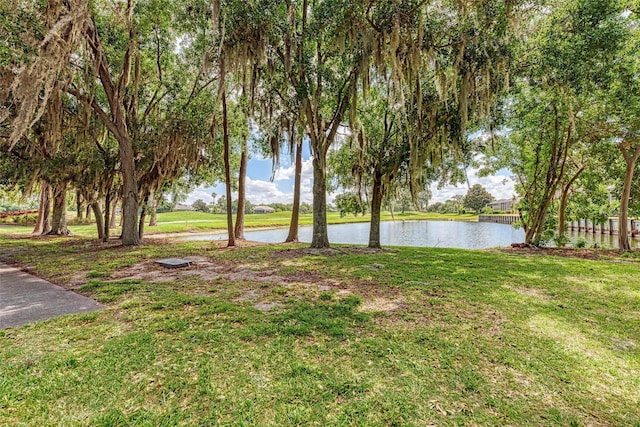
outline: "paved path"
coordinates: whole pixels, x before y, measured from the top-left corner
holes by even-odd
[[[69,314],[92,311],[104,308],[104,306],[91,299],[85,297],[2,263],[0,263],[0,329],[16,327],[32,322]]]

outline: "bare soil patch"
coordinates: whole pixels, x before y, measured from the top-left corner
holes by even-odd
[[[576,258],[594,260],[606,260],[616,262],[638,262],[633,257],[625,256],[624,253],[613,249],[571,248],[550,248],[528,247],[506,247],[508,248],[493,249],[492,252],[497,252],[521,255],[532,255],[555,256],[569,258]],[[636,249],[635,253],[640,254]]]
[[[364,301],[362,305],[358,307],[359,311],[366,312],[379,312],[383,311],[387,312],[394,311],[402,307],[404,301],[400,300],[391,300],[387,298],[380,297],[376,297],[369,300]]]

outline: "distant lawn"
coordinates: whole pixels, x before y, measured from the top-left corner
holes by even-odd
[[[171,233],[218,231],[226,232],[226,215],[197,212],[183,211],[179,212],[159,213],[157,219],[158,225],[154,227],[145,226],[145,235]],[[288,227],[290,223],[291,212],[277,212],[272,214],[248,214],[245,218],[245,227],[250,228],[279,227]],[[395,213],[393,219],[389,212],[382,212],[382,220],[400,219],[405,220],[445,220],[476,221],[478,216],[473,214],[455,215],[447,215],[443,214],[410,212],[403,213]],[[341,218],[338,212],[327,212],[327,220],[329,224],[353,223],[370,221],[370,215],[354,217],[352,214]],[[86,237],[96,237],[97,233],[95,224],[87,225],[72,225],[68,227],[74,235]],[[0,234],[30,234],[33,226],[8,226],[0,225]],[[299,225],[313,225],[313,214],[301,214]],[[110,231],[113,236],[117,235],[121,231],[118,229]],[[68,217],[73,219],[73,214],[69,212]]]
[[[640,426],[640,290],[638,253],[599,261],[485,251],[424,248],[400,248],[373,253],[363,248],[340,247],[316,252],[303,245],[282,245],[218,249],[213,242],[157,243],[128,248],[101,245],[90,239],[10,238],[0,237],[1,257],[103,302],[109,307],[102,312],[69,316],[0,332],[0,425],[280,425],[365,425],[370,426],[453,425],[595,425]],[[151,261],[166,256],[192,256],[197,265],[185,270],[162,270]]]

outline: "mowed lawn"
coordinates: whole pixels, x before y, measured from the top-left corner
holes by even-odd
[[[603,425],[640,426],[640,287],[638,254],[596,260],[504,252],[422,248],[396,248],[374,253],[363,248],[339,247],[316,252],[303,245],[246,246],[234,249],[217,248],[213,242],[172,243],[160,240],[135,248],[106,246],[87,239],[32,238],[0,235],[0,253],[4,259],[107,304],[103,311],[54,319],[0,332],[0,425],[278,425],[410,425]],[[195,265],[183,270],[163,270],[152,263],[156,259],[170,256],[189,257]]]

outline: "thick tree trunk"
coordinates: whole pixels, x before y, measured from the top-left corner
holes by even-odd
[[[619,230],[618,239],[619,249],[623,251],[627,251],[631,250],[629,238],[628,219],[628,211],[631,189],[635,167],[639,153],[630,154],[624,153],[625,155],[626,166],[623,186],[619,212]]]
[[[302,138],[300,137],[295,147],[296,151],[295,158],[294,194],[291,220],[288,235],[285,242],[298,242],[299,238],[299,218],[300,210],[301,188],[302,157]]]
[[[104,228],[103,216],[101,211],[99,201],[95,201],[91,203],[90,202],[89,207],[93,210],[96,222],[96,226],[98,231],[98,239],[102,241],[107,241],[108,239],[105,240],[104,236],[105,226]]]
[[[223,120],[223,133],[224,155],[226,193],[227,215],[228,247],[235,246],[235,237],[233,224],[232,199],[230,165],[230,148],[227,111],[226,95],[226,91],[222,91],[222,98]]]
[[[371,216],[368,248],[379,249],[381,248],[380,235],[380,219],[382,200],[383,193],[382,182],[382,178],[380,173],[376,171],[374,175],[372,193]]]
[[[66,220],[66,197],[67,183],[55,185],[53,191],[53,209],[51,229],[48,235],[69,235],[71,234],[67,227]]]
[[[313,232],[311,248],[330,248],[329,244],[326,213],[326,155],[318,150],[314,150],[313,165],[314,176],[313,189]]]
[[[236,220],[234,232],[236,239],[245,239],[244,234],[245,204],[246,196],[245,188],[246,186],[246,181],[247,159],[248,155],[247,150],[247,138],[245,135],[244,139],[239,172],[238,185],[238,207],[236,215]]]
[[[47,183],[43,181],[41,185],[42,186],[41,191],[40,202],[38,212],[38,216],[35,227],[32,234],[48,234],[51,230],[50,214],[51,214],[50,207],[51,209],[51,186]]]
[[[123,185],[122,190],[122,217],[123,221],[121,239],[122,237],[122,245],[127,246],[140,245],[141,238],[138,232],[138,212],[139,204],[137,180],[135,174],[135,165],[133,151],[128,135],[125,142],[120,143],[120,157]]]

